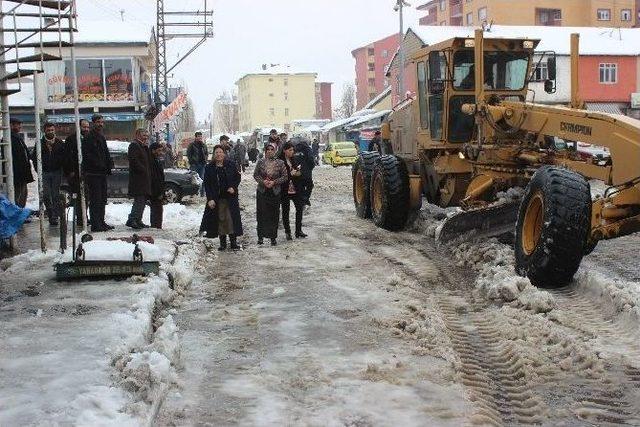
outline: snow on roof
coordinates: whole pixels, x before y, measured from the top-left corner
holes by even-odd
[[[351,117],[337,120],[329,123],[322,127],[321,129],[323,132],[327,132],[338,127],[340,127],[348,124],[358,119],[358,117],[352,117],[354,116]]]
[[[78,31],[74,36],[75,44],[149,44],[152,38],[153,27],[138,21],[134,22],[130,21],[115,21],[97,20],[93,21],[89,20],[80,19],[77,21]],[[58,33],[47,33],[43,38],[47,40],[58,40]]]
[[[518,26],[494,25],[485,32],[484,38],[508,38],[537,39],[542,40],[536,49],[554,51],[558,54],[565,55],[570,54],[570,34],[579,33],[581,38],[580,51],[581,55],[612,55],[635,56],[640,54],[640,28],[619,29],[615,28],[580,27],[530,26]],[[479,27],[433,26],[419,26],[410,28],[426,45],[432,45],[456,37],[465,38],[474,36],[474,31]]]
[[[275,64],[271,65],[269,64],[265,64],[257,70],[245,73],[239,80],[247,76],[252,75],[292,75],[311,74],[317,76],[318,73],[298,68],[295,68],[288,65]]]
[[[388,87],[384,89],[381,93],[374,98],[368,103],[364,106],[364,109],[370,109],[376,105],[381,101],[387,96],[391,94],[392,86],[388,86]]]
[[[388,114],[392,112],[392,110],[382,110],[384,111],[377,112],[372,114],[366,115],[348,124],[349,128],[350,127],[356,126],[377,119],[382,118]]]

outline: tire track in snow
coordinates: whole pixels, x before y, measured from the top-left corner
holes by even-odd
[[[441,312],[454,350],[460,359],[459,374],[462,384],[466,387],[470,401],[475,405],[476,412],[471,422],[498,425],[529,424],[541,423],[544,419],[545,407],[542,399],[534,394],[531,390],[524,367],[524,362],[487,317],[482,306],[449,290],[464,288],[469,278],[449,263],[445,263],[445,258],[435,253],[436,249],[425,245],[418,249],[403,247],[403,260],[399,259],[390,251],[379,245],[366,247],[368,252],[386,261],[417,282],[424,293],[434,280],[424,280],[434,267],[440,285],[445,287],[438,299]],[[430,261],[429,269],[424,263],[425,258]]]

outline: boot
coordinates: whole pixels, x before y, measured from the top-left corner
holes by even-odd
[[[263,242],[263,237],[258,237],[258,239],[257,244],[259,245],[263,245],[264,241]]]
[[[241,248],[237,243],[237,239],[235,235],[229,235],[230,241],[230,249],[235,250],[240,250]]]
[[[220,241],[220,245],[218,249],[219,251],[223,251],[226,250],[227,246],[227,239],[226,235],[222,235],[220,236],[219,237]]]
[[[306,238],[307,236],[308,235],[301,231],[303,230],[297,230],[295,234],[296,238]]]
[[[276,246],[277,244],[277,242],[275,238],[272,238],[271,241],[271,246]]]
[[[286,240],[290,241],[291,239],[292,241],[292,236],[290,231],[288,232],[286,232]]]

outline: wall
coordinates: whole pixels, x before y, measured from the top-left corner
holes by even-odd
[[[315,74],[298,74],[294,75],[251,75],[243,77],[238,83],[239,91],[240,130],[248,132],[257,127],[276,127],[287,129],[292,120],[310,118],[314,118],[316,109],[315,94]],[[270,108],[274,108],[274,115],[270,113]],[[285,91],[288,95],[288,100],[285,100]],[[285,109],[288,109],[288,116],[286,113]]]
[[[581,96],[584,101],[609,102],[630,102],[630,94],[636,91],[638,78],[637,57],[592,56],[584,56],[580,58],[580,67],[579,76],[581,84],[580,89]],[[603,84],[599,83],[599,63],[618,63],[618,82],[615,84]]]
[[[397,33],[376,41],[366,46],[361,47],[351,52],[355,60],[356,83],[356,93],[357,109],[361,109],[366,104],[385,89],[385,71],[387,66],[391,60],[399,45],[399,37]],[[373,62],[375,66],[373,72],[369,72],[368,67],[368,62]],[[375,79],[375,85],[369,88],[369,78]],[[374,50],[373,56],[369,56],[369,48]]]
[[[331,120],[333,115],[332,102],[332,83],[325,82],[316,83],[317,86],[316,91],[316,119],[326,119]]]

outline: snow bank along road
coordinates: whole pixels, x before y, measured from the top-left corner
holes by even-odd
[[[304,219],[309,238],[260,248],[254,244],[254,185],[248,173],[241,189],[246,235],[242,252],[217,253],[217,242],[195,237],[201,205],[171,209],[176,220],[162,234],[167,249],[161,277],[100,286],[56,287],[38,277],[22,274],[20,285],[2,285],[2,340],[12,344],[0,351],[0,402],[12,391],[11,407],[0,404],[0,425],[47,422],[74,423],[182,425],[523,425],[640,425],[640,274],[635,257],[639,239],[633,236],[601,244],[586,258],[573,286],[553,292],[540,291],[513,274],[511,249],[500,241],[460,242],[444,249],[435,246],[432,237],[442,212],[427,206],[413,230],[391,234],[353,215],[349,168],[317,169],[312,211]],[[125,205],[110,208],[112,222],[124,223]],[[42,391],[55,388],[66,391],[59,399],[43,398]],[[114,316],[137,319],[136,328],[114,322]],[[13,260],[5,268],[18,279],[20,261]],[[143,330],[134,338],[122,339],[123,330]],[[51,308],[59,304],[67,308],[63,316]],[[85,320],[77,323],[74,310],[82,312]],[[53,344],[49,336],[60,330]]]

